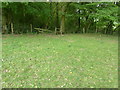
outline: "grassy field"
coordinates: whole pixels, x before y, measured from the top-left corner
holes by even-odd
[[[118,86],[118,40],[117,36],[109,36],[97,34],[73,34],[75,35],[70,34],[62,36],[58,35],[51,35],[40,34],[36,35],[3,35],[3,52],[2,57],[3,55],[2,66],[2,79],[3,87],[9,88],[13,87],[16,88],[70,88],[117,88]]]

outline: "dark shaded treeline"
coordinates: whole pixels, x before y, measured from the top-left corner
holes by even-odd
[[[6,2],[2,3],[2,32],[7,34],[10,33],[20,34],[21,33],[30,33],[28,32],[34,33],[36,32],[34,28],[41,28],[50,30],[54,32],[56,27],[61,33],[96,33],[113,34],[114,32],[117,33],[118,29],[120,26],[120,24],[118,20],[119,16],[118,12],[119,2],[115,3],[116,2],[92,2],[94,3],[86,2],[78,2],[80,3],[74,2],[51,2],[23,2]]]

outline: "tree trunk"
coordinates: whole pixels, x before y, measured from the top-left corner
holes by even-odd
[[[13,23],[11,23],[11,33],[13,34],[14,33],[13,28]]]
[[[31,32],[32,34],[32,24],[30,24]]]
[[[58,2],[56,2],[56,13],[55,26],[55,33],[57,36],[57,32],[59,31],[58,27],[59,29],[59,22],[58,9]]]
[[[48,26],[49,24],[49,28],[52,28],[52,22],[53,18],[52,15],[53,17],[52,10],[52,0],[50,0],[50,13],[49,22]]]
[[[65,5],[62,6],[62,10],[61,23],[60,28],[61,36],[65,31]]]
[[[106,32],[106,34],[112,34],[113,28],[113,21],[110,21],[108,24]]]
[[[65,16],[63,14],[62,17],[60,29],[61,34],[63,34],[65,30]]]
[[[85,33],[85,28],[83,26],[83,33]]]
[[[90,24],[89,22],[86,28],[86,33],[89,33]]]
[[[78,26],[79,24],[78,28],[80,31],[80,16],[78,20]]]
[[[88,16],[85,17],[86,21],[84,22],[86,22],[85,29],[85,33],[88,33],[88,29],[89,25],[88,20]]]
[[[96,33],[98,33],[97,27],[96,29]]]
[[[58,11],[58,1],[56,4],[56,28],[60,27],[59,26],[59,22]]]
[[[78,22],[78,32],[80,32],[80,17],[79,15]],[[79,14],[80,16],[80,8],[78,12]]]
[[[5,25],[7,24],[3,25],[2,33],[5,33],[3,34],[8,33],[7,29],[7,25]]]

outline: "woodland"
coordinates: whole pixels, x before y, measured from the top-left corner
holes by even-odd
[[[42,31],[46,33],[59,33],[63,34],[68,33],[95,33],[110,34],[117,33],[118,31],[119,25],[120,25],[118,21],[118,12],[119,2],[3,2],[2,5],[2,29],[3,30],[2,33],[5,34],[11,34],[34,33],[41,33]]]
[[[89,88],[118,88],[118,36],[120,29],[120,7],[119,9],[120,3],[118,2],[2,2],[2,36],[1,40],[2,44],[2,61],[1,59],[2,65],[2,87],[5,88]]]

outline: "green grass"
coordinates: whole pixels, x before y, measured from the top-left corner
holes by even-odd
[[[58,87],[67,88],[117,88],[118,86],[118,40],[117,36],[111,36],[95,34],[73,34],[75,35],[70,34],[62,36],[58,35],[51,35],[39,34],[37,35],[3,35],[3,52],[2,73],[3,87],[10,88],[12,87],[17,88],[60,88]]]

